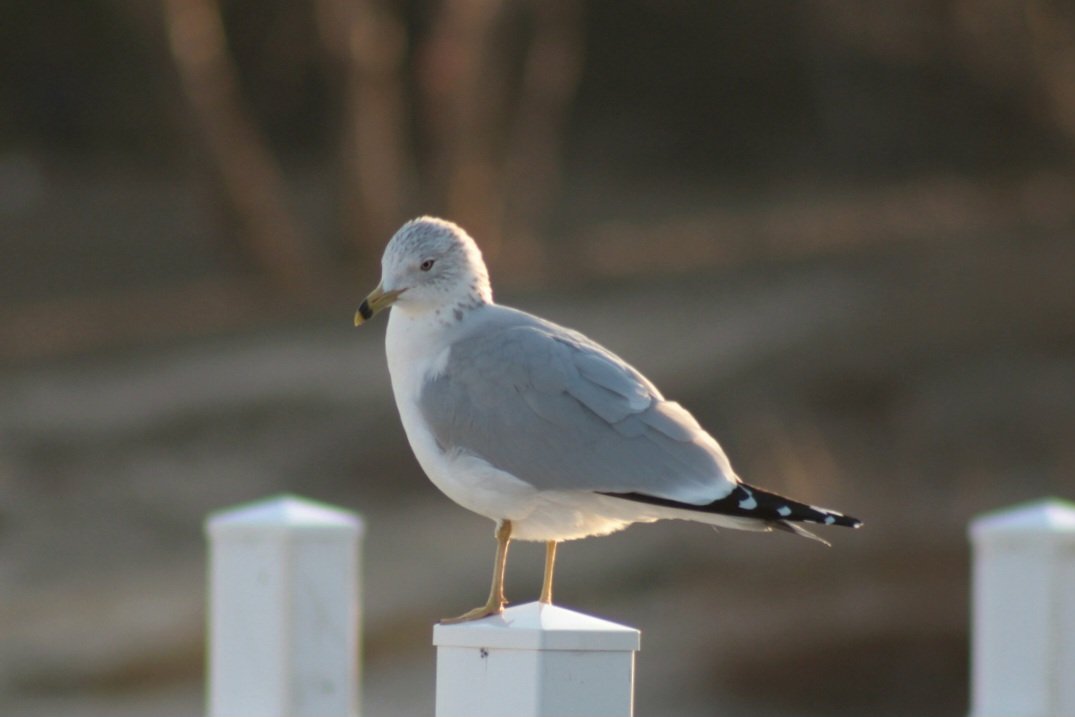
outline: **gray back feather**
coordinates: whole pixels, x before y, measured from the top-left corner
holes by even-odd
[[[441,449],[472,454],[542,490],[583,490],[609,492],[634,492],[699,504],[723,497],[733,488],[734,475],[723,452],[680,405],[665,401],[656,388],[632,367],[582,335],[521,312],[496,305],[494,320],[487,320],[452,344],[445,369],[422,388],[419,407]]]

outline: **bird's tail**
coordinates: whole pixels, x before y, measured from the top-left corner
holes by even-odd
[[[673,509],[740,519],[757,520],[772,528],[790,532],[828,544],[827,542],[805,528],[800,524],[808,523],[858,528],[863,524],[860,520],[836,511],[806,504],[754,486],[738,483],[727,496],[709,503],[697,505],[639,493],[626,493],[612,494],[618,497]]]

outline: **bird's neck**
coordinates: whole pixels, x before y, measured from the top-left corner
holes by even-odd
[[[460,322],[471,312],[493,303],[490,291],[481,292],[476,289],[453,300],[442,303],[417,303],[409,301],[400,301],[393,306],[391,316],[398,316],[416,324],[427,323],[431,326],[438,325],[449,327]]]
[[[428,346],[433,345],[444,345],[444,339],[461,330],[464,320],[474,312],[479,312],[491,304],[480,299],[468,298],[451,305],[432,308],[397,305],[391,307],[386,334],[386,351],[390,365],[399,359],[411,366],[428,363]]]

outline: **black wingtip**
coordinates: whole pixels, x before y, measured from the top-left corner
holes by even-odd
[[[801,518],[805,522],[810,522],[825,525],[833,525],[855,529],[861,528],[863,524],[861,520],[828,509],[811,506],[807,506],[808,509],[820,514],[820,518],[813,516]]]
[[[802,503],[756,487],[740,483],[727,496],[707,504],[696,505],[638,493],[608,494],[629,500],[694,511],[758,519],[774,525],[785,524],[792,526],[792,532],[798,532],[791,524],[800,523],[846,527],[857,529],[863,525],[861,520],[835,511]]]

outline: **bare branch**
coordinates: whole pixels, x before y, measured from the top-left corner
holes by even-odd
[[[1057,128],[1063,133],[1071,149],[1075,152],[1075,13],[1068,4],[1055,3],[1048,0],[1033,0],[1024,5],[1031,42],[1032,56],[1035,62],[1037,78],[1048,105],[1048,111]]]
[[[482,238],[486,254],[495,255],[499,247],[503,209],[502,166],[498,159],[496,138],[504,95],[504,58],[491,58],[491,41],[504,0],[445,0],[429,37],[422,48],[419,71],[424,103],[424,119],[432,137],[434,158],[432,171],[445,213]]]
[[[530,0],[534,21],[534,34],[528,50],[521,85],[521,90],[506,148],[505,167],[510,224],[527,234],[534,231],[542,215],[551,203],[560,183],[564,132],[581,73],[584,51],[582,4],[574,0]]]
[[[405,63],[406,38],[403,23],[392,3],[381,0],[318,0],[318,18],[324,44],[344,69],[345,89],[343,160],[345,179],[344,195],[346,232],[361,256],[379,248],[402,221],[411,180],[413,161],[408,133]]]
[[[171,54],[187,97],[216,168],[219,172],[230,208],[240,223],[246,248],[260,268],[279,288],[291,292],[307,290],[313,279],[308,247],[297,223],[287,207],[287,191],[279,168],[253,122],[248,118],[241,105],[234,66],[228,54],[222,21],[216,0],[161,0]]]

